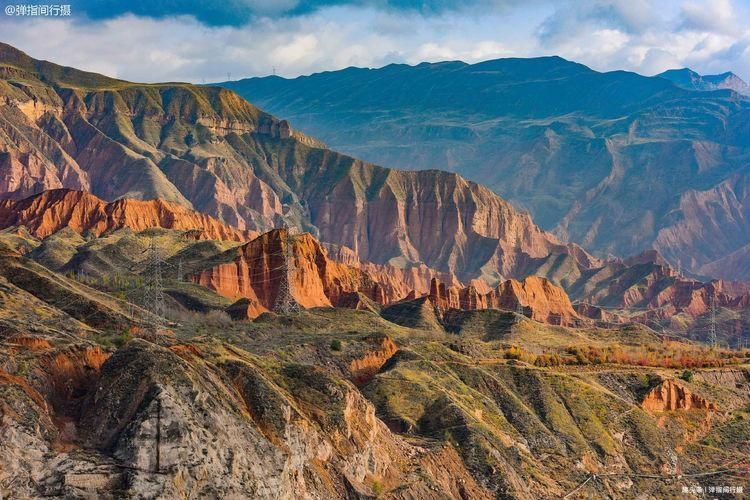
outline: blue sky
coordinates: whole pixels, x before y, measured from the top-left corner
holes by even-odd
[[[731,70],[750,81],[750,1],[746,0],[334,0],[303,1],[299,0],[67,0],[73,15],[67,19],[34,18],[0,15],[0,40],[14,45],[35,57],[135,81],[178,81],[207,82],[273,73],[290,76],[354,66],[378,67],[393,62],[411,63],[459,59],[472,62],[500,57],[528,57],[553,54],[584,63],[597,70],[627,69],[649,75],[674,67],[690,67],[705,74]],[[0,0],[3,6],[19,2]]]

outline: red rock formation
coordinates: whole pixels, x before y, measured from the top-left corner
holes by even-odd
[[[376,345],[376,349],[368,352],[361,357],[351,361],[349,367],[353,377],[357,383],[364,383],[370,380],[378,371],[398,350],[397,346],[389,337],[385,337]]]
[[[501,283],[498,287],[483,294],[471,285],[465,288],[459,288],[447,286],[435,279],[432,280],[429,296],[431,302],[438,308],[443,310],[451,308],[469,310],[490,308],[495,309],[516,310],[521,308],[525,314],[535,320],[551,324],[570,326],[580,323],[582,319],[574,309],[567,295],[563,289],[553,284],[549,280],[534,276],[530,276],[521,281],[512,279]]]
[[[422,296],[430,291],[431,281],[435,278],[454,287],[462,287],[461,283],[453,273],[447,273],[439,272],[423,264],[410,265],[406,267],[398,267],[394,265],[382,264],[377,264],[360,260],[356,252],[347,247],[328,243],[323,243],[330,258],[338,262],[361,269],[373,277],[380,285],[387,297],[405,298],[411,291]]]
[[[574,308],[579,315],[606,324],[622,324],[627,323],[627,319],[619,315],[606,310],[598,306],[585,303],[574,304]]]
[[[650,412],[655,412],[685,410],[695,409],[712,410],[716,410],[715,404],[693,393],[686,387],[674,380],[666,380],[648,392],[641,404],[642,408]]]
[[[284,260],[291,253],[294,269],[290,289],[295,300],[303,307],[337,306],[364,309],[370,308],[361,297],[379,304],[388,304],[401,300],[412,300],[425,294],[410,290],[404,294],[406,284],[395,281],[398,271],[391,274],[384,271],[385,266],[369,266],[380,272],[371,274],[359,268],[331,260],[322,245],[309,234],[290,237],[285,230],[274,230],[226,254],[228,261],[208,268],[193,275],[192,280],[215,291],[225,297],[238,300],[226,310],[233,319],[254,318],[274,307],[281,282],[285,275]],[[508,280],[483,295],[472,285],[465,287],[445,284],[432,277],[429,294],[430,303],[439,309],[481,309],[492,308],[516,310],[520,304],[532,319],[557,325],[572,325],[581,321],[564,291],[544,278],[528,277],[522,281]],[[378,281],[385,276],[386,283]]]
[[[157,227],[180,230],[195,230],[201,239],[242,241],[251,239],[256,233],[236,229],[206,215],[189,210],[179,205],[161,200],[144,201],[129,199],[123,199],[108,203],[88,193],[63,189],[58,189],[44,192],[22,200],[0,200],[0,229],[16,226],[25,226],[34,236],[42,238],[54,233],[62,228],[69,227],[79,233],[90,232],[97,236],[109,231],[125,228],[140,230]]]
[[[711,300],[714,299],[717,307],[723,307],[737,310],[745,308],[750,304],[750,288],[748,284],[718,280],[704,282],[689,278],[679,273],[668,265],[657,252],[646,252],[638,256],[628,259],[609,262],[594,273],[586,273],[570,289],[574,290],[574,298],[585,301],[595,306],[599,304],[606,304],[611,307],[645,310],[635,318],[642,321],[658,319],[666,319],[680,313],[694,318],[707,313],[710,309]],[[590,308],[584,315],[593,314],[597,320],[601,314]]]
[[[273,309],[279,290],[280,283],[286,279],[285,260],[289,255],[292,260],[291,282],[289,288],[294,299],[305,308],[335,306],[351,292],[363,293],[372,300],[381,303],[393,299],[384,296],[382,288],[364,271],[329,259],[324,249],[316,239],[307,233],[290,237],[286,230],[280,229],[266,233],[246,244],[230,251],[231,260],[204,270],[194,275],[193,281],[214,290],[221,295],[230,298],[245,298],[230,307],[230,313],[237,317],[245,316],[251,318]]]

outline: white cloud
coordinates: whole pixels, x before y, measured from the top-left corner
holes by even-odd
[[[731,0],[703,0],[699,2],[693,1],[689,1],[683,4],[681,9],[682,25],[685,29],[709,32],[734,32],[737,28],[734,6]]]
[[[279,74],[291,76],[352,66],[380,66],[393,62],[415,62],[460,59],[469,62],[508,56],[524,57],[557,54],[601,70],[627,69],[653,75],[670,67],[688,66],[700,72],[735,71],[750,80],[750,24],[750,13],[738,1],[724,0],[659,0],[568,0],[563,2],[543,1],[472,12],[422,16],[418,12],[382,10],[372,7],[331,7],[298,17],[260,18],[243,27],[207,27],[190,17],[173,17],[156,20],[129,15],[105,21],[0,18],[1,38],[33,56],[134,81],[220,81],[231,72],[233,78],[270,74],[274,67]]]

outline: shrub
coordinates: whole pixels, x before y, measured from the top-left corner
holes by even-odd
[[[536,360],[536,356],[533,354],[526,351],[522,348],[516,346],[512,346],[506,350],[504,354],[505,359],[522,361],[530,364],[534,364]]]
[[[687,382],[691,382],[693,378],[695,372],[685,369],[680,376],[681,379]]]
[[[372,490],[373,494],[377,497],[381,495],[384,489],[384,488],[381,482],[377,480],[373,480],[372,486]]]
[[[330,346],[331,350],[336,351],[341,351],[342,347],[342,343],[339,339],[335,339],[331,341]]]

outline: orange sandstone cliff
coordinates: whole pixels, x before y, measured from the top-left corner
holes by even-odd
[[[650,412],[672,411],[696,409],[711,410],[716,410],[715,404],[691,392],[688,388],[674,380],[666,380],[649,391],[642,402],[641,407]]]
[[[51,190],[20,200],[0,200],[0,229],[16,226],[24,226],[36,237],[42,238],[54,233],[63,228],[68,227],[79,233],[90,232],[97,236],[109,231],[125,228],[136,230],[142,230],[155,227],[179,230],[196,230],[201,239],[240,241],[248,240],[255,236],[254,232],[238,230],[211,217],[176,204],[161,200],[144,201],[132,199],[122,199],[108,203],[89,193],[64,189]]]
[[[441,310],[451,309],[462,309],[466,310],[487,309],[521,310],[526,315],[537,321],[559,325],[570,326],[578,323],[583,320],[574,309],[572,303],[563,289],[544,278],[530,276],[520,281],[513,279],[502,282],[495,288],[483,294],[473,285],[463,288],[447,286],[435,279],[432,280],[429,296],[431,303]]]
[[[213,265],[193,275],[192,280],[215,291],[224,297],[244,299],[232,307],[231,316],[236,317],[242,316],[240,308],[244,307],[248,318],[253,318],[266,311],[272,310],[277,299],[281,283],[287,279],[285,260],[290,258],[289,287],[292,296],[297,303],[306,308],[315,307],[336,306],[349,292],[360,292],[376,302],[383,303],[387,301],[382,288],[364,271],[329,259],[322,245],[310,233],[292,236],[284,229],[277,229],[264,234],[246,244],[225,253],[223,257],[225,262]]]

